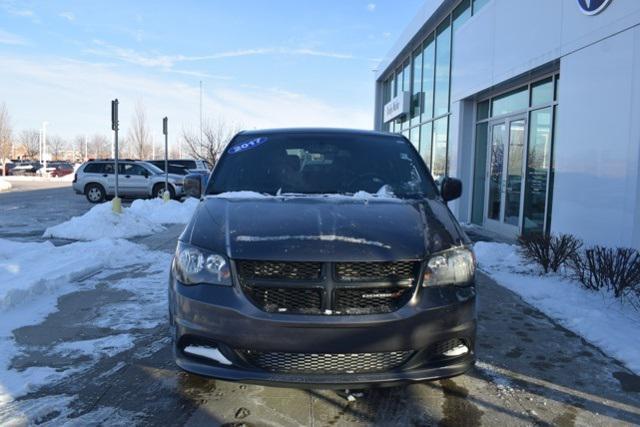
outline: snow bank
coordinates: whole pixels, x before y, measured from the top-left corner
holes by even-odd
[[[1,178],[0,179],[0,192],[3,191],[7,191],[11,189],[12,187],[11,183]]]
[[[486,272],[501,285],[520,295],[525,301],[539,309],[568,329],[579,335],[611,356],[616,358],[639,375],[640,373],[640,313],[606,293],[590,292],[581,287],[579,283],[569,280],[558,274],[539,275],[538,270],[520,257],[515,246],[506,244],[479,242],[474,246],[480,269]]]
[[[159,232],[164,230],[164,227],[151,221],[144,216],[139,215],[125,208],[121,214],[117,214],[113,212],[111,203],[108,202],[97,205],[83,215],[72,218],[65,222],[46,229],[43,237],[48,238],[54,237],[77,240],[96,240],[102,238],[129,238],[148,235]]]
[[[150,235],[164,230],[163,224],[187,224],[200,201],[190,198],[181,203],[173,200],[166,202],[160,199],[140,200],[134,201],[130,208],[124,208],[121,214],[112,213],[112,203],[103,203],[96,206],[81,216],[75,217],[61,224],[46,229],[43,237],[53,237],[77,240],[94,240],[106,237],[113,238],[129,238]]]
[[[103,239],[92,242],[79,242],[57,247],[48,242],[37,243],[12,241],[0,239],[0,295],[0,416],[5,407],[16,398],[45,384],[54,382],[87,368],[86,363],[78,363],[67,369],[45,366],[33,366],[20,371],[10,369],[11,360],[17,353],[13,339],[13,331],[21,327],[40,323],[52,312],[56,310],[57,300],[61,295],[88,287],[87,282],[95,274],[112,274],[115,269],[130,269],[135,265],[152,264],[159,260],[167,261],[142,246],[123,240]],[[130,346],[128,335],[118,335],[106,339],[90,342],[82,341],[75,343],[62,344],[53,351],[68,354],[88,351],[89,345],[103,356],[107,356],[117,350]]]
[[[157,198],[153,199],[142,199],[136,200],[132,203],[131,207],[126,210],[146,219],[156,224],[185,224],[189,222],[199,203],[199,199],[192,198],[188,198],[183,202],[172,200],[165,203],[162,199]]]
[[[49,242],[18,242],[4,239],[0,239],[0,296],[0,313],[20,305],[34,297],[56,291],[65,284],[108,268],[133,264],[145,259],[138,256],[141,246],[124,240],[102,239],[92,242],[79,242],[57,247]]]

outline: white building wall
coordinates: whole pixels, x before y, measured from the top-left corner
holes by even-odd
[[[559,112],[555,149],[555,167],[554,204],[552,214],[552,231],[577,234],[588,243],[639,247],[639,206],[640,192],[638,170],[640,154],[640,69],[637,62],[640,57],[640,27],[621,33],[564,57],[561,61]]]
[[[555,62],[560,61],[560,93],[555,144],[556,158],[551,229],[555,232],[572,232],[584,238],[587,242],[640,247],[640,66],[640,0],[612,0],[608,8],[598,15],[590,16],[581,13],[575,0],[492,0],[455,32],[452,62],[450,136],[449,143],[450,175],[462,178],[465,188],[462,200],[451,204],[453,213],[462,221],[470,220],[474,136],[473,101],[476,95],[516,78],[523,78],[534,69]],[[406,43],[429,18],[428,13],[455,5],[451,0],[426,0],[425,5],[403,34],[401,40]],[[378,72],[378,80],[384,78],[390,64],[404,46],[401,42],[391,52]]]

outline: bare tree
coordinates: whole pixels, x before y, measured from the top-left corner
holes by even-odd
[[[8,110],[5,104],[1,102],[0,107],[0,168],[3,176],[5,171],[4,165],[9,158],[11,157],[12,153],[12,132]]]
[[[111,141],[106,136],[99,134],[95,134],[89,139],[88,146],[88,158],[111,158]]]
[[[72,146],[76,158],[73,160],[87,160],[90,156],[88,148],[89,144],[88,143],[88,137],[85,135],[76,135],[73,140]]]
[[[234,123],[230,123],[220,116],[218,118],[206,120],[202,126],[202,137],[198,131],[189,131],[183,130],[182,137],[186,151],[192,158],[208,161],[211,165],[215,165],[221,153],[230,140],[239,132],[241,126]]]
[[[51,156],[53,160],[60,160],[63,156],[65,151],[67,147],[67,142],[59,136],[55,135],[48,138],[47,143],[47,151]]]
[[[134,115],[127,139],[129,148],[134,156],[140,159],[145,159],[149,158],[151,151],[151,135],[148,126],[146,112],[144,106],[141,102],[137,102],[135,108]]]
[[[28,130],[23,130],[18,137],[18,141],[24,153],[24,157],[25,157],[31,160],[34,160],[38,158],[40,153],[40,138],[39,131],[34,129]]]

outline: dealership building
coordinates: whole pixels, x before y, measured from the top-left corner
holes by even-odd
[[[449,205],[458,219],[508,237],[537,232],[572,233],[591,243],[640,248],[640,0],[427,0],[376,72],[375,129],[403,133],[415,145],[436,179],[446,175],[463,180],[463,197]]]

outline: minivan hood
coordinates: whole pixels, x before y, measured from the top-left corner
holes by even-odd
[[[464,242],[466,238],[456,224],[449,210],[438,200],[407,201],[398,199],[372,199],[312,197],[272,197],[241,199],[212,196],[205,198],[182,238],[192,244],[215,252],[222,253],[233,259],[285,261],[383,261],[423,259],[430,254]]]

